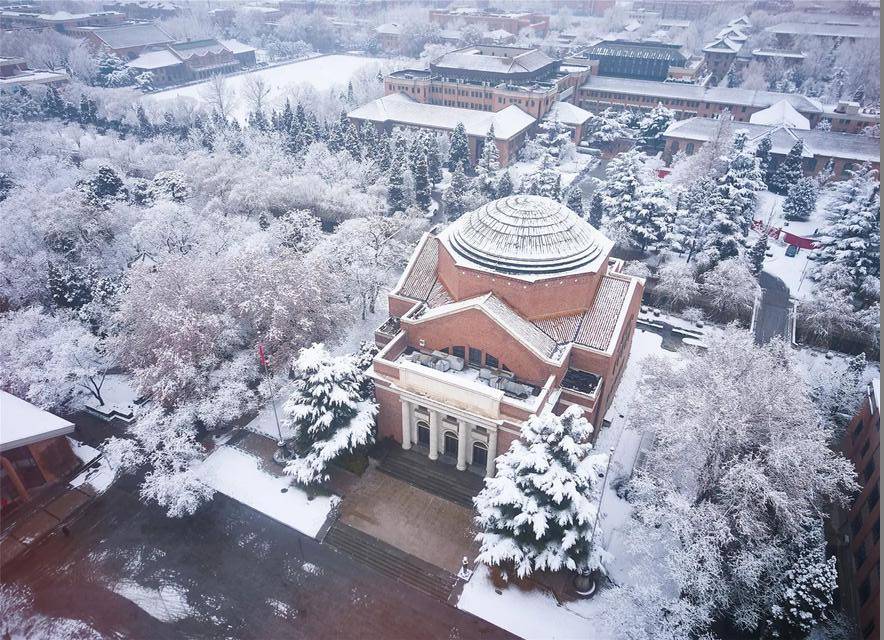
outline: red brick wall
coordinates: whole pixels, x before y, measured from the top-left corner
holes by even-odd
[[[388,437],[394,438],[397,442],[401,442],[402,436],[402,406],[397,393],[386,387],[376,383],[375,388],[375,397],[379,407],[379,411],[376,419],[378,428],[378,441]]]

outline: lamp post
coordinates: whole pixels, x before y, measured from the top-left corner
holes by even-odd
[[[259,355],[260,361],[265,373],[270,390],[270,402],[274,417],[278,435],[277,448],[273,455],[273,460],[283,466],[290,456],[284,439],[281,432],[281,427],[275,405],[275,391],[273,387],[273,382],[265,353],[263,344],[259,344]]]
[[[596,585],[592,573],[586,566],[578,568],[574,580],[574,585],[576,593],[583,597],[591,597],[595,591]],[[594,545],[594,540],[599,522],[604,498],[606,485],[615,449],[615,447],[610,447],[609,452],[609,457],[607,462],[596,515],[594,522],[589,545],[589,551],[591,555]]]

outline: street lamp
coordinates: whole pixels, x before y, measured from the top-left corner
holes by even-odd
[[[270,402],[273,413],[278,434],[277,449],[273,455],[274,461],[281,465],[285,465],[290,457],[286,444],[281,432],[281,427],[275,404],[275,391],[273,387],[273,382],[265,353],[263,344],[259,344],[259,354],[260,362],[263,367],[268,384],[270,388]]]
[[[577,569],[573,582],[576,593],[582,597],[591,597],[594,593],[596,589],[596,583],[592,573],[585,565]],[[596,515],[589,544],[589,553],[592,553],[594,546],[594,540],[600,517],[602,510],[602,505],[604,498],[606,485],[615,448],[610,446],[609,453],[609,457],[607,462]]]

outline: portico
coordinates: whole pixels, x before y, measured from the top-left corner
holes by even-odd
[[[493,421],[476,416],[472,416],[448,406],[441,406],[428,399],[403,394],[399,396],[402,406],[402,448],[408,450],[416,446],[420,449],[425,449],[430,460],[437,461],[441,455],[455,462],[458,471],[470,470],[488,476],[494,475],[494,461],[497,454],[497,424]]]

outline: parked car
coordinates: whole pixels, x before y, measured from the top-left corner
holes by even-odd
[[[788,257],[795,257],[798,252],[799,249],[797,245],[792,245],[790,244],[787,248],[785,254]]]

